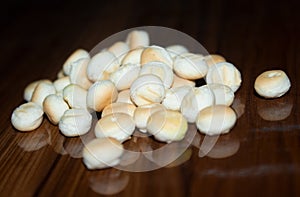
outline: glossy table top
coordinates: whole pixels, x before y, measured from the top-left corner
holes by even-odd
[[[25,2],[12,1],[0,8],[1,21],[0,70],[2,75],[0,86],[1,101],[0,164],[0,196],[52,196],[95,196],[108,194],[118,196],[296,196],[300,196],[300,127],[299,100],[300,28],[300,16],[297,1],[276,3],[272,1],[250,1],[240,2],[220,0],[206,1],[165,1],[159,4],[153,1],[143,4],[138,1],[132,0],[127,2],[119,1],[96,1],[89,3],[65,1],[54,1],[43,3],[37,1]],[[200,134],[190,124],[189,133],[190,145],[177,160],[166,166],[146,172],[131,172],[115,169],[92,171],[85,168],[81,160],[82,140],[91,137],[87,135],[80,138],[66,138],[45,118],[41,127],[30,133],[17,132],[10,123],[11,111],[23,102],[23,90],[29,82],[42,78],[55,79],[65,60],[71,52],[78,48],[92,49],[96,44],[110,35],[128,28],[146,25],[166,26],[183,32],[198,40],[210,53],[219,53],[239,68],[243,78],[242,86],[237,92],[233,107],[239,116],[237,123],[230,133],[217,137],[210,137]],[[289,77],[292,85],[290,91],[282,98],[265,100],[254,94],[253,84],[256,76],[267,69],[283,69]],[[130,141],[125,143],[125,147],[136,152],[144,152],[158,148],[162,145],[150,138],[135,137]],[[148,165],[151,158],[163,162],[183,144],[179,143],[155,155],[139,155],[136,165],[140,167]],[[214,143],[213,148],[206,144]]]

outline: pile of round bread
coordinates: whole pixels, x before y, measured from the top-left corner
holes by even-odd
[[[159,141],[168,143],[183,140],[188,128],[188,123],[196,123],[199,132],[209,135],[217,135],[229,132],[235,124],[237,117],[234,111],[230,106],[234,99],[234,94],[239,88],[241,84],[241,75],[238,69],[219,55],[204,55],[190,52],[184,45],[174,45],[164,48],[160,46],[150,45],[149,35],[146,31],[136,30],[129,33],[125,42],[121,41],[114,44],[91,57],[89,53],[82,49],[76,50],[65,62],[55,81],[44,79],[30,83],[24,90],[24,99],[28,102],[16,108],[12,113],[11,122],[18,131],[32,131],[41,125],[44,112],[52,124],[58,125],[62,134],[68,137],[82,136],[88,132],[94,132],[96,138],[86,144],[83,153],[83,160],[88,169],[98,169],[117,165],[124,150],[122,143],[130,138],[136,129],[140,132],[152,135]],[[92,112],[101,112],[101,117],[92,129]],[[206,84],[196,88],[196,80],[204,80]]]

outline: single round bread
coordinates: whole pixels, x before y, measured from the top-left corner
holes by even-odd
[[[87,100],[86,102],[87,96],[87,90],[86,90],[80,86],[75,84],[70,84],[63,89],[63,99],[67,102],[70,107],[70,108],[81,109],[87,109]]]
[[[160,78],[155,75],[151,74],[146,74],[148,75],[142,75],[137,78],[132,84],[130,88],[130,93],[132,101],[138,106],[147,104],[156,103],[160,103],[163,99],[165,95],[165,88]]]
[[[118,60],[114,54],[108,51],[102,51],[92,57],[87,67],[87,75],[89,79],[90,80],[94,82],[97,81],[101,80],[105,80],[109,79],[110,74],[114,72],[119,68],[120,64]]]
[[[212,91],[214,94],[215,100],[215,104],[225,105],[229,106],[232,105],[232,104],[234,100],[234,93],[231,88],[225,85],[221,84],[208,84],[208,86]]]
[[[52,83],[50,84],[47,82],[40,82],[36,87],[32,95],[31,101],[38,104],[41,107],[43,107],[43,102],[46,97],[51,94],[55,94],[56,92],[56,90],[53,84]]]
[[[87,72],[87,67],[90,60],[90,58],[84,58],[77,61],[72,64],[69,77],[70,77],[70,81],[72,84],[76,84],[80,86],[85,89],[88,89],[92,84],[92,82],[88,79]]]
[[[102,112],[101,117],[105,117],[104,116],[116,113],[124,113],[130,115],[132,117],[133,117],[136,106],[132,104],[126,103],[116,102],[118,103],[112,103],[108,105],[104,108]]]
[[[11,118],[11,122],[12,124],[17,130],[22,131],[29,131],[33,130],[37,128],[41,125],[43,118],[43,113],[44,113],[41,107],[37,104],[33,102],[29,102],[24,104],[23,104],[16,108],[13,112]]]
[[[127,90],[123,90],[118,93],[118,97],[116,101],[116,103],[126,103],[133,104],[133,103],[130,96],[130,89],[125,89]]]
[[[120,62],[123,58],[125,54],[127,54],[128,51],[130,51],[129,45],[124,42],[120,41],[113,44],[113,45],[108,48],[108,51],[112,53],[117,57]]]
[[[54,86],[56,90],[56,92],[61,93],[62,93],[63,89],[70,84],[71,84],[70,77],[68,76],[66,76],[55,80],[53,83]]]
[[[59,122],[59,128],[62,133],[63,134],[68,137],[73,137],[83,135],[87,133],[90,130],[92,122],[92,116],[87,110],[83,109],[67,109],[61,118]]]
[[[147,122],[149,117],[154,113],[161,110],[166,110],[164,106],[162,104],[156,103],[152,103],[154,104],[148,104],[139,106],[135,109],[134,116],[133,116],[136,127],[143,133],[146,133],[147,131]]]
[[[172,58],[174,58],[178,55],[180,55],[184,53],[188,53],[189,52],[187,48],[182,45],[172,45],[167,47],[166,48],[166,49],[169,53]]]
[[[226,60],[223,56],[216,54],[209,54],[211,55],[204,56],[204,58],[206,62],[209,67],[221,62],[226,62]]]
[[[128,63],[130,64],[122,65],[120,68],[110,75],[110,80],[114,83],[116,87],[119,91],[122,90],[129,89],[134,80],[139,76],[140,68],[140,66],[136,64],[132,64]]]
[[[254,85],[254,87],[257,93],[261,96],[267,98],[277,98],[283,96],[290,88],[291,84],[289,79],[285,72],[281,70],[269,70],[271,71],[266,71],[259,75],[256,79]]]
[[[48,83],[48,84],[52,84],[52,82],[50,80],[46,79],[42,79],[40,80],[39,80],[32,82],[26,86],[25,91],[24,89],[24,94],[23,96],[25,101],[29,102],[31,100],[32,96],[33,93],[37,85],[41,82]]]
[[[194,80],[203,78],[207,73],[208,69],[208,67],[202,55],[198,54],[188,53],[184,53],[175,57],[173,68],[174,66],[174,71],[178,76],[183,78],[185,79]]]
[[[96,82],[88,89],[87,96],[87,104],[88,108],[98,112],[102,111],[104,108],[104,107],[113,102],[117,99],[118,93],[118,92],[114,84],[109,80],[104,80]]]
[[[75,62],[80,59],[85,58],[89,58],[90,56],[88,52],[86,50],[82,49],[78,49],[72,53],[68,58],[63,65],[63,70],[65,75],[69,75],[70,73],[71,66],[73,62]]]
[[[86,144],[83,150],[83,162],[89,170],[90,169],[104,169],[102,168],[112,167],[119,164],[120,160],[120,158],[122,155],[124,151],[123,145],[117,140],[113,138],[96,138]]]
[[[182,101],[180,110],[183,115],[187,120],[190,123],[194,123],[198,114],[200,110],[204,109],[204,108],[215,104],[215,100],[213,91],[206,85],[203,86],[194,88],[191,88],[189,92],[185,95]]]
[[[133,64],[140,65],[141,59],[141,55],[144,49],[145,48],[139,48],[132,50],[127,53],[122,60],[122,65],[129,64]]]
[[[161,110],[152,114],[149,118],[147,124],[147,130],[150,134],[154,135],[155,138],[160,141],[169,143],[173,141],[179,141],[183,139],[187,131],[188,126],[186,120],[181,113],[176,111],[170,110]]]
[[[233,126],[235,125],[237,118],[235,113],[233,109],[225,105],[214,105],[205,108],[200,111],[197,117],[196,124],[200,132],[209,135],[217,135],[221,134],[228,133]]]
[[[207,84],[216,83],[223,84],[229,86],[235,93],[239,88],[240,86],[242,81],[240,72],[239,71],[234,65],[228,62],[221,62],[209,67],[209,69],[207,73],[206,80]]]
[[[43,103],[43,108],[45,113],[50,121],[51,122],[56,125],[59,122],[65,111],[69,109],[69,108],[68,104],[64,101],[62,97],[55,94],[51,94],[46,97]]]
[[[157,76],[161,79],[163,83],[166,88],[170,88],[173,83],[173,72],[171,68],[166,64],[162,62],[153,61],[142,65],[139,75],[141,75],[152,74]]]
[[[135,124],[131,116],[127,114],[123,113],[112,113],[114,114],[107,115],[103,117],[99,120],[98,121],[95,127],[95,134],[97,138],[110,137],[112,137],[122,142],[130,138],[130,137],[134,131],[135,128]]]
[[[142,47],[146,47],[149,46],[150,41],[149,36],[147,32],[142,30],[134,30],[129,33],[126,39],[126,43],[128,44],[130,49],[134,49]]]
[[[173,74],[173,83],[171,87],[174,88],[176,87],[187,86],[195,87],[196,83],[194,81],[185,79],[177,76],[176,74]]]
[[[153,45],[152,46],[145,48],[141,55],[141,64],[143,65],[147,63],[155,61],[162,62],[166,64],[171,68],[173,68],[173,61],[171,57],[167,51],[163,48],[159,46]]]
[[[162,103],[166,108],[166,109],[175,110],[180,110],[180,107],[183,99],[185,95],[189,92],[192,87],[190,86],[180,86],[182,87],[171,88],[167,90],[166,91],[166,95]]]

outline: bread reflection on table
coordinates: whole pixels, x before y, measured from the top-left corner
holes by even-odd
[[[18,146],[27,152],[36,151],[44,147],[49,144],[50,144],[51,137],[49,132],[48,132],[44,129],[40,128],[33,132],[25,133],[23,133],[19,132],[17,136],[21,138],[18,140]]]
[[[218,159],[226,158],[232,156],[237,153],[240,147],[240,141],[237,135],[232,131],[227,134],[225,134],[217,136],[210,136],[201,134],[197,132],[192,144],[194,146],[199,149],[198,155],[200,158],[206,156],[211,158]],[[195,125],[190,129],[197,129]]]
[[[256,103],[257,101],[257,112],[262,119],[269,121],[280,121],[285,119],[288,118],[291,113],[293,106],[293,102],[292,97],[290,97],[287,95],[280,98],[274,99],[269,99],[257,98]]]
[[[87,174],[90,188],[95,192],[99,194],[106,195],[111,195],[119,193],[125,189],[129,182],[130,178],[130,177],[127,172],[112,168],[109,169],[97,171],[91,171]]]

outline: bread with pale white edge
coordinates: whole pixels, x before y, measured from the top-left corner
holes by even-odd
[[[182,101],[180,110],[183,115],[187,120],[190,123],[194,123],[196,120],[197,115],[201,109],[202,110],[204,108],[215,104],[215,100],[213,91],[206,85],[204,85],[204,86],[192,88],[190,90],[184,97]]]
[[[133,117],[136,106],[132,104],[119,102],[115,102],[117,103],[112,103],[106,106],[103,110],[101,114],[101,117],[105,117],[104,116],[116,113],[125,113]]]
[[[173,72],[171,68],[166,64],[162,62],[154,61],[153,62],[149,62],[145,64],[142,65],[139,75],[152,74],[157,76],[161,79],[163,83],[166,88],[170,88],[173,83]]]
[[[97,138],[92,140],[86,144],[83,150],[83,162],[88,169],[101,169],[115,166],[119,164],[120,162],[120,158],[122,155],[124,151],[123,145],[117,140],[113,138]]]
[[[142,75],[137,78],[132,84],[130,88],[130,93],[132,101],[138,106],[147,104],[156,103],[160,103],[163,99],[165,95],[165,88],[160,78],[155,75],[151,74],[146,74],[148,75]]]
[[[207,84],[216,83],[223,84],[229,86],[235,93],[239,88],[240,86],[242,81],[241,76],[241,74],[237,68],[232,64],[228,62],[221,62],[209,67],[206,77],[206,80]]]
[[[32,96],[33,93],[35,89],[40,82],[44,82],[49,84],[53,84],[52,83],[50,80],[46,79],[40,79],[42,80],[38,80],[30,83],[25,87],[24,94],[23,93],[24,101],[25,99],[28,103],[31,100]]]
[[[96,82],[88,89],[87,96],[87,105],[88,109],[90,109],[99,112],[103,110],[108,104],[112,103],[116,100],[118,96],[118,92],[114,84],[109,80],[103,80]]]
[[[162,104],[156,103],[152,103],[154,104],[148,104],[139,106],[135,109],[134,116],[133,116],[136,126],[142,133],[146,133],[147,131],[147,122],[149,117],[154,113],[161,110],[166,110],[166,109]]]
[[[179,77],[190,80],[194,80],[203,78],[207,73],[208,69],[208,67],[202,55],[198,54],[188,53],[184,53],[175,57],[173,68],[174,66],[174,71]]]
[[[56,92],[56,90],[53,84],[52,83],[50,84],[47,82],[40,82],[36,87],[32,95],[31,101],[38,104],[39,106],[43,108],[43,102],[46,97],[51,94],[55,94]]]
[[[108,51],[102,51],[93,56],[89,62],[87,68],[87,75],[90,81],[95,82],[101,80],[105,80],[109,79],[110,74],[114,72],[119,68],[120,64],[116,56],[112,53]]]
[[[59,122],[65,111],[69,109],[69,107],[62,97],[55,94],[51,94],[46,97],[43,103],[43,107],[44,111],[51,123],[55,124],[55,126]]]
[[[134,30],[129,33],[126,39],[126,42],[131,50],[134,49],[142,47],[148,47],[150,42],[149,35],[146,31],[140,30]]]
[[[68,58],[63,65],[63,70],[65,75],[69,75],[70,73],[70,71],[72,63],[73,63],[80,59],[85,58],[89,58],[90,56],[88,52],[86,50],[82,49],[78,49],[72,53]]]
[[[62,133],[63,134],[68,137],[73,137],[83,135],[87,133],[90,130],[92,122],[92,115],[85,109],[67,109],[61,118],[59,122],[59,128]]]
[[[169,143],[175,141],[179,141],[183,139],[187,131],[188,125],[186,120],[180,112],[171,110],[163,110],[153,113],[149,118],[147,124],[147,131],[153,135],[156,139],[160,141]]]
[[[150,62],[157,61],[162,62],[166,64],[171,68],[173,68],[173,60],[169,54],[167,50],[162,47],[154,45],[153,45],[144,49],[141,55],[141,64],[143,65]]]
[[[112,137],[122,142],[129,139],[134,131],[135,127],[135,124],[131,116],[127,114],[123,113],[114,113],[105,116],[98,120],[98,121],[95,127],[95,131],[94,131],[97,138],[110,137]]]
[[[233,126],[235,125],[237,118],[235,113],[233,109],[225,105],[215,105],[204,108],[200,111],[197,117],[196,123],[198,130],[202,133],[209,135],[217,135],[221,134],[228,133]]]
[[[31,131],[38,128],[41,124],[43,119],[43,115],[44,113],[41,107],[37,104],[33,102],[29,102],[21,105],[14,110],[11,116],[11,122],[14,127],[15,128],[20,131]]]

